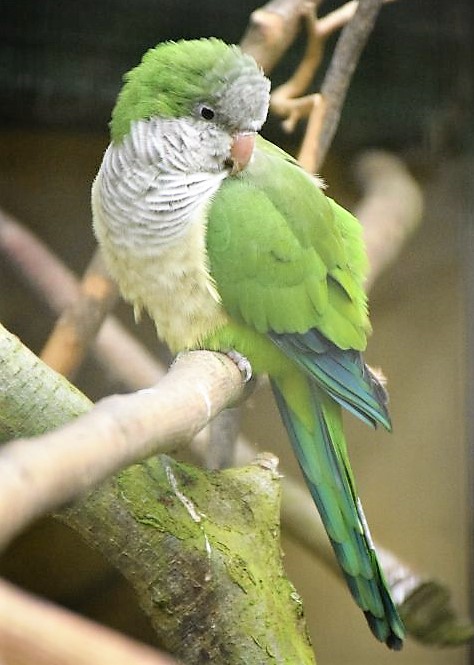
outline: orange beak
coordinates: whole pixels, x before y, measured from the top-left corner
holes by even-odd
[[[232,141],[230,155],[231,153],[232,167],[231,173],[235,174],[243,170],[247,165],[252,155],[254,148],[256,134],[251,132],[242,132],[234,135]]]

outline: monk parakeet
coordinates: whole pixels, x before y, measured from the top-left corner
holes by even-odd
[[[306,173],[292,157],[257,135],[267,117],[270,83],[251,57],[215,38],[164,43],[147,52],[139,65],[127,74],[111,118],[111,142],[106,151],[92,191],[94,229],[110,271],[125,298],[138,310],[147,309],[159,334],[173,352],[189,349],[234,350],[249,360],[254,372],[267,374],[300,465],[354,599],[362,609],[375,636],[395,650],[402,646],[404,629],[377,558],[350,467],[342,425],[341,406],[373,426],[380,424],[390,430],[384,387],[361,358],[370,329],[363,283],[367,264],[358,220],[323,193],[319,180]]]

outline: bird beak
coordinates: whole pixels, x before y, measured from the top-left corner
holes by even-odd
[[[234,135],[232,139],[230,154],[231,158],[230,160],[232,168],[231,169],[231,174],[234,175],[244,169],[250,160],[254,149],[256,133],[252,132],[241,132]]]

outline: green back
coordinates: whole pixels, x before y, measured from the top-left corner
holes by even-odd
[[[315,327],[340,348],[364,349],[369,326],[363,282],[367,266],[359,222],[349,213],[325,196],[313,179],[280,149],[259,138],[253,160],[239,177],[228,178],[220,188],[210,209],[207,239],[211,271],[225,307],[234,318],[251,326],[260,332],[303,333]]]

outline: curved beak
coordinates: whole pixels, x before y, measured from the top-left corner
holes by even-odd
[[[232,140],[230,153],[231,159],[231,174],[233,175],[243,170],[247,165],[251,158],[254,149],[256,133],[254,132],[239,132],[233,136]]]

